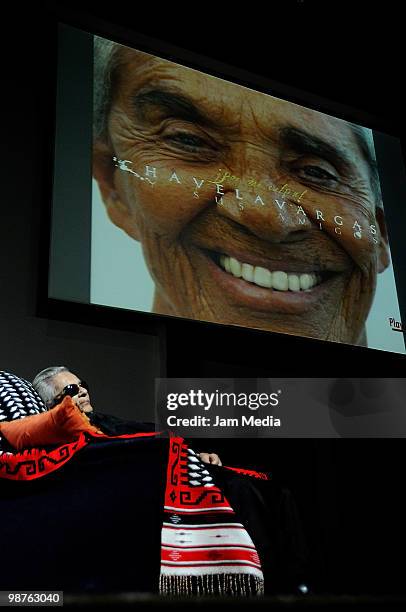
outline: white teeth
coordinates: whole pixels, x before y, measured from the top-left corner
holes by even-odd
[[[300,291],[300,280],[298,276],[298,275],[293,274],[289,274],[288,277],[288,286],[290,291]]]
[[[301,274],[300,277],[300,286],[302,290],[306,290],[310,288],[311,282],[311,276],[308,274]]]
[[[230,273],[231,272],[230,267],[230,257],[228,257],[224,255],[222,255],[220,259],[221,264],[224,269],[228,272]]]
[[[280,291],[307,291],[316,285],[321,282],[321,275],[317,273],[287,273],[283,271],[271,271],[262,267],[240,262],[236,259],[225,255],[220,255],[220,261],[221,267],[231,274],[238,278],[242,277],[245,281],[250,282],[262,287],[273,289]]]
[[[254,278],[253,282],[258,285],[264,287],[269,288],[272,284],[272,275],[270,271],[257,265],[254,269]]]
[[[287,291],[288,289],[288,276],[286,272],[278,271],[273,273],[273,288],[282,291]]]
[[[247,281],[250,282],[254,282],[254,266],[244,263],[242,265],[242,278]]]
[[[241,265],[239,261],[234,258],[230,258],[230,270],[232,274],[236,277],[241,277]]]

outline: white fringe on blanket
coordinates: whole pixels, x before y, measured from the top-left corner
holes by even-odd
[[[159,580],[159,592],[163,595],[186,596],[200,595],[217,596],[240,596],[244,597],[264,595],[264,583],[263,579],[247,574],[236,574],[205,574],[197,576],[193,575],[167,575],[161,574]]]

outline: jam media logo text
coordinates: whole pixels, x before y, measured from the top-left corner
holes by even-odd
[[[406,333],[406,328],[404,328],[401,322],[402,321],[396,321],[396,319],[392,317],[389,318],[389,323],[393,331],[397,331],[401,332]]]

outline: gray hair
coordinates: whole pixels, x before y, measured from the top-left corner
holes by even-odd
[[[107,140],[107,125],[108,115],[112,100],[112,87],[113,75],[118,63],[118,54],[122,45],[94,35],[94,82],[93,105],[93,121],[94,139]]]
[[[37,374],[32,382],[33,387],[42,399],[47,407],[51,404],[56,394],[56,390],[55,386],[52,381],[54,377],[58,374],[62,372],[71,372],[71,370],[64,366],[54,366],[46,368]]]
[[[93,134],[95,140],[108,141],[108,116],[112,102],[114,75],[120,63],[119,53],[121,49],[127,48],[120,44],[98,36],[94,36],[94,87],[93,110]],[[382,199],[373,138],[373,133],[371,129],[347,121],[343,121],[351,127],[358,145],[369,168],[372,191],[375,197],[377,207],[382,205]],[[152,57],[144,52],[136,51],[136,53],[148,57]]]

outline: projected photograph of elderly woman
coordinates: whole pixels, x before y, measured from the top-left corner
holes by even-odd
[[[93,157],[92,302],[175,316],[405,352],[403,335],[391,332],[389,318],[400,319],[372,135],[368,129],[100,38],[95,38],[94,133]],[[376,290],[379,277],[385,279],[380,291]]]

